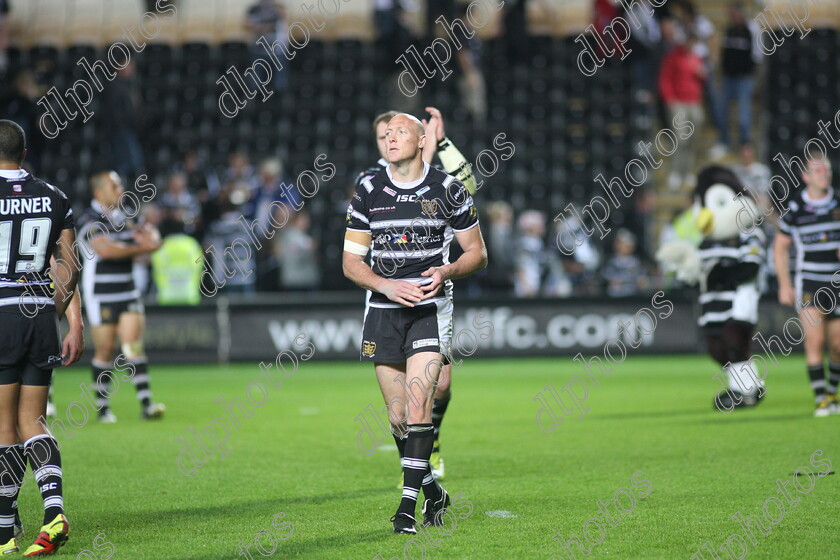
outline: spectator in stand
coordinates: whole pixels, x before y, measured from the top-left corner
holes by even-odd
[[[173,166],[172,172],[181,172],[186,174],[188,191],[196,197],[201,207],[201,213],[195,233],[196,238],[201,241],[204,235],[204,228],[219,217],[218,202],[218,197],[220,190],[219,176],[200,160],[197,150],[189,149],[184,153],[180,162]]]
[[[555,255],[559,260],[562,267],[562,276],[557,277],[565,279],[558,282],[557,295],[566,296],[574,295],[581,296],[596,295],[599,291],[599,279],[597,275],[601,261],[601,257],[598,250],[594,245],[590,237],[586,234],[580,221],[575,216],[566,220],[555,222]],[[561,246],[567,248],[574,248],[571,253],[559,251]]]
[[[39,169],[40,157],[46,140],[38,124],[40,113],[36,101],[46,93],[46,89],[38,84],[31,70],[20,70],[14,78],[13,83],[13,88],[0,102],[0,113],[7,119],[16,122],[24,131],[27,141],[27,152],[24,166],[30,169]]]
[[[678,149],[672,157],[671,171],[668,180],[668,189],[677,190],[687,183],[691,184],[695,180],[694,171],[696,155],[696,139],[704,122],[703,99],[703,83],[706,78],[705,68],[702,60],[694,51],[695,37],[690,33],[684,41],[669,52],[662,64],[659,77],[659,89],[662,99],[668,108],[669,124],[676,127],[675,122],[692,122],[695,132],[687,139],[681,139]]]
[[[277,158],[269,158],[260,163],[258,178],[259,187],[251,200],[244,206],[242,211],[249,221],[256,223],[260,227],[253,228],[254,234],[260,236],[262,231],[268,232],[269,237],[276,239],[276,227],[269,222],[270,214],[277,205],[270,206],[278,201],[285,205],[289,214],[294,214],[296,208],[300,208],[303,200],[295,187],[284,189],[282,173],[283,169],[281,161]],[[277,283],[276,264],[272,252],[271,243],[260,240],[260,247],[257,258],[257,290],[277,290]],[[274,223],[284,223],[287,219],[283,220]]]
[[[514,285],[514,279],[516,248],[514,240],[513,225],[513,211],[511,205],[504,201],[494,201],[487,206],[487,214],[489,222],[486,244],[489,257],[485,283],[488,291],[510,293]]]
[[[729,105],[733,100],[738,102],[738,117],[739,139],[741,145],[751,143],[752,111],[752,100],[754,85],[754,76],[761,57],[758,26],[751,18],[747,18],[743,5],[739,2],[732,2],[728,8],[728,23],[722,43],[722,54],[721,61],[723,77],[723,86],[720,96],[716,118],[720,136],[719,143],[713,147],[709,157],[714,160],[722,159],[730,150]]]
[[[613,255],[608,259],[603,268],[602,275],[606,284],[606,292],[609,297],[624,297],[636,295],[642,292],[648,287],[649,283],[644,267],[639,257],[635,255],[636,249],[636,238],[629,230],[620,229],[616,234],[613,246]]]
[[[281,161],[277,158],[270,158],[263,161],[259,166],[258,187],[245,213],[250,216],[265,230],[270,232],[275,228],[269,223],[270,205],[278,200],[286,205],[293,213],[293,209],[301,206],[302,198],[296,188],[289,188],[288,193],[280,187],[283,183],[283,167]]]
[[[517,224],[518,236],[516,243],[514,284],[514,292],[517,297],[539,297],[545,272],[546,256],[544,238],[546,230],[546,219],[544,213],[534,210],[525,210],[519,217]]]
[[[266,48],[277,42],[278,44],[274,49],[274,53],[280,61],[285,61],[281,45],[289,52],[289,40],[286,21],[285,5],[275,0],[258,0],[249,6],[245,20],[245,27],[251,35],[250,48],[255,60],[260,58],[264,59],[267,55]],[[287,88],[289,76],[289,64],[284,63],[281,71],[272,66],[272,82],[275,92],[282,93]],[[261,45],[256,41],[265,42],[265,46]]]
[[[676,4],[674,12],[678,26],[678,32],[686,36],[693,33],[697,39],[693,46],[693,50],[703,61],[707,78],[703,84],[703,92],[706,110],[709,115],[714,115],[717,107],[713,78],[715,74],[715,63],[716,55],[715,26],[709,19],[697,11],[695,4],[692,0],[683,0]]]
[[[125,67],[116,71],[116,78],[104,87],[102,115],[107,127],[110,147],[110,167],[127,180],[127,184],[133,184],[135,178],[145,170],[144,157],[138,137],[143,125],[142,100],[134,62],[130,61]]]
[[[469,18],[467,16],[467,7],[464,3],[458,6],[457,17],[464,22],[465,28],[457,27],[454,36],[461,47],[457,52],[457,63],[456,68],[458,88],[461,98],[461,103],[475,120],[484,120],[487,113],[486,86],[485,79],[481,70],[481,52],[482,48],[481,41],[474,29],[470,30]],[[468,38],[464,33],[473,32],[472,38]]]
[[[194,237],[200,223],[200,205],[196,196],[188,190],[187,175],[182,172],[174,172],[169,175],[165,191],[160,198],[160,204],[164,215],[161,232],[163,236],[176,233],[185,233]]]
[[[774,209],[769,196],[770,181],[772,173],[768,166],[756,160],[754,147],[750,144],[745,144],[741,147],[740,156],[740,162],[732,168],[741,181],[754,196],[758,203],[761,210],[766,214]],[[769,218],[774,224],[777,219],[775,213]]]
[[[256,250],[249,236],[244,235],[239,219],[242,215],[240,207],[232,202],[229,192],[236,192],[237,186],[235,184],[226,186],[220,199],[221,218],[208,227],[205,242],[205,251],[209,269],[220,287],[220,292],[228,294],[251,294],[255,292],[256,282]],[[207,250],[212,246],[215,250]]]
[[[228,159],[228,165],[222,175],[222,182],[226,187],[222,190],[230,197],[233,204],[238,206],[250,201],[258,187],[258,180],[255,168],[251,165],[249,157],[245,152],[240,150],[231,154]]]
[[[410,28],[407,24],[407,9],[413,7],[408,0],[374,0],[374,27],[376,35],[375,43],[377,59],[376,66],[380,75],[389,77],[385,80],[385,84],[396,84],[398,77],[397,66],[394,62],[408,50],[415,42],[415,38]],[[390,86],[388,106],[411,113],[419,112],[421,108],[419,96],[406,94],[400,87]],[[418,65],[413,63],[413,57],[407,55],[406,62],[412,66],[412,71],[419,76],[422,71]],[[418,50],[423,51],[422,45],[418,45]],[[409,84],[404,84],[404,88],[410,88]]]
[[[303,210],[295,214],[275,238],[274,251],[280,267],[280,285],[284,291],[316,291],[320,283],[320,273],[318,265],[317,248],[317,241],[309,234],[310,224],[310,217],[307,211]]]
[[[647,105],[653,102],[658,70],[662,55],[662,36],[660,28],[660,24],[655,15],[651,15],[651,8],[649,0],[640,0],[631,4],[629,10],[622,4],[621,18],[631,23],[631,37],[627,47],[631,52],[629,60],[633,70],[633,87],[636,100]]]

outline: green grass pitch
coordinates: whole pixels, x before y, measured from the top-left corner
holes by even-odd
[[[815,419],[802,356],[793,355],[771,370],[767,398],[755,409],[725,415],[711,408],[716,366],[705,356],[631,357],[590,392],[586,417],[567,417],[552,435],[540,434],[535,425],[535,394],[550,382],[558,387],[582,371],[568,358],[469,360],[454,374],[453,399],[443,425],[441,443],[447,470],[446,489],[473,504],[441,534],[435,530],[409,549],[412,558],[447,559],[529,559],[568,558],[554,536],[582,536],[584,522],[599,515],[598,499],[611,501],[637,470],[651,484],[650,493],[625,516],[608,509],[620,524],[608,528],[587,559],[689,559],[706,540],[718,549],[732,533],[744,533],[731,514],[761,515],[764,501],[777,494],[777,479],[789,480],[817,449],[840,472],[840,416]],[[72,538],[57,556],[77,558],[229,560],[242,557],[238,543],[248,543],[254,560],[270,550],[272,519],[282,511],[295,532],[279,534],[273,558],[344,559],[403,558],[406,535],[392,535],[389,520],[399,501],[397,452],[390,446],[365,456],[355,445],[360,424],[353,421],[369,403],[381,403],[371,366],[354,362],[306,363],[231,433],[226,459],[214,454],[189,478],[175,464],[180,447],[175,441],[191,425],[201,429],[223,413],[216,397],[243,398],[247,383],[259,375],[258,365],[151,367],[154,396],[169,407],[165,420],[141,423],[133,387],[124,383],[112,401],[119,423],[101,426],[92,418],[69,439],[61,437],[65,496]],[[840,475],[817,477],[809,494],[792,493],[798,504],[786,507],[782,520],[748,544],[748,559],[840,559]],[[80,383],[89,383],[88,369],[77,367],[56,374],[56,400],[62,420],[69,402],[79,399]],[[40,495],[29,477],[19,499],[29,545],[42,515]],[[599,538],[598,523],[589,523],[591,539]],[[253,546],[255,538],[261,539],[263,554]]]

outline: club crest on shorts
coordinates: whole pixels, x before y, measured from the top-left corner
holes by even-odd
[[[437,212],[438,206],[438,200],[420,200],[421,207],[422,213],[429,215],[433,215]]]
[[[374,357],[376,348],[376,343],[364,340],[362,346],[362,352],[363,356],[368,357]]]

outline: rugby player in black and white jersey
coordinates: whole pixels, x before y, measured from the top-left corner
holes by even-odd
[[[832,188],[832,170],[829,160],[810,158],[801,174],[806,187],[791,197],[787,212],[780,221],[774,242],[774,259],[779,282],[778,297],[780,303],[797,309],[805,334],[804,346],[808,374],[816,403],[815,416],[820,417],[840,413],[837,397],[838,384],[840,384],[840,296],[840,213],[840,192]],[[795,285],[791,278],[789,263],[789,250],[792,243],[796,248]],[[826,383],[824,361],[826,345],[828,349],[829,377]]]
[[[431,118],[422,121],[429,139],[423,149],[423,160],[431,165],[437,153],[445,171],[462,181],[471,195],[476,192],[476,184],[471,165],[463,155],[445,135],[445,127],[442,115],[436,107],[425,107]],[[430,463],[432,474],[437,480],[445,479],[445,464],[440,451],[439,436],[443,419],[450,403],[451,393],[452,370],[449,357],[444,357],[444,366],[435,390],[432,408],[432,420],[434,428],[434,443]],[[399,112],[389,111],[377,116],[372,123],[378,150],[381,157],[375,164],[358,175],[354,183],[356,190],[366,180],[383,170],[388,164],[387,158],[386,131],[388,123]],[[401,459],[405,443],[404,434],[393,433]],[[403,488],[401,477],[398,488]]]
[[[371,293],[365,311],[361,360],[374,362],[377,379],[388,409],[392,427],[407,432],[402,455],[404,482],[401,503],[392,519],[395,533],[415,533],[416,502],[421,486],[424,493],[424,523],[439,525],[450,498],[430,473],[429,462],[434,436],[431,414],[432,396],[442,368],[444,355],[449,355],[452,335],[452,279],[469,276],[487,265],[487,255],[471,196],[462,182],[424,162],[421,156],[428,137],[422,123],[411,115],[397,114],[387,125],[385,134],[387,167],[361,183],[355,191],[348,210],[342,268],[346,277]],[[449,246],[454,236],[464,252],[455,262],[449,263]],[[371,265],[364,261],[369,250],[371,254]]]
[[[161,418],[166,407],[153,401],[149,384],[148,363],[144,348],[145,314],[139,291],[135,285],[132,271],[134,258],[154,252],[162,245],[158,231],[152,225],[134,226],[118,206],[123,190],[121,179],[116,172],[106,171],[94,175],[90,182],[93,201],[79,218],[79,242],[83,245],[85,254],[91,258],[85,262],[80,283],[83,302],[91,329],[94,346],[92,370],[99,421],[111,424],[117,420],[109,406],[110,376],[107,372],[115,368],[128,369],[141,405],[141,419]],[[119,338],[123,362],[114,363],[115,353],[115,337]]]
[[[45,507],[43,526],[34,543],[24,551],[25,556],[53,554],[69,537],[69,524],[64,514],[61,457],[56,441],[44,427],[47,397],[54,368],[76,362],[84,349],[78,307],[71,307],[78,277],[75,255],[75,236],[73,212],[66,196],[56,187],[34,177],[20,168],[26,153],[24,131],[13,121],[0,120],[0,555],[12,554],[19,551],[16,536],[17,499],[27,459],[33,470]],[[59,342],[58,319],[75,314],[63,343]]]

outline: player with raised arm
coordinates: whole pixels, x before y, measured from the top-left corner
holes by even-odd
[[[374,362],[377,379],[389,412],[389,421],[397,431],[406,433],[402,455],[404,482],[401,503],[392,519],[395,533],[415,533],[416,502],[421,486],[425,496],[423,507],[425,525],[441,525],[450,498],[431,474],[429,463],[434,437],[431,406],[433,394],[443,366],[443,357],[450,354],[452,331],[452,279],[469,276],[487,265],[487,255],[471,196],[462,182],[423,161],[423,149],[427,141],[426,131],[419,120],[407,114],[398,114],[388,122],[385,132],[385,153],[389,166],[363,181],[356,189],[348,209],[342,268],[346,277],[361,287],[371,291],[365,311],[361,360]],[[457,239],[464,252],[454,263],[449,262],[449,246],[453,237]],[[371,264],[365,263],[365,257],[370,250]]]
[[[423,149],[422,158],[427,163],[431,165],[437,153],[445,171],[462,181],[471,195],[476,192],[476,184],[471,165],[462,154],[446,136],[443,118],[439,110],[434,107],[425,107],[431,118],[422,122],[431,140],[426,143]],[[451,397],[452,370],[449,358],[445,356],[443,369],[436,387],[432,409],[432,420],[434,428],[434,443],[430,462],[432,474],[437,480],[445,479],[445,465],[440,450],[439,436],[443,418],[447,410]],[[386,168],[388,164],[387,155],[386,130],[389,121],[399,113],[395,111],[389,111],[377,116],[373,122],[376,144],[381,157],[375,164],[358,175],[354,185],[358,189],[362,182]],[[405,434],[401,434],[396,428],[392,426],[392,434],[395,439],[400,456],[402,460],[405,444]],[[398,488],[403,486],[401,478]]]
[[[21,168],[26,152],[24,131],[15,122],[0,119],[0,441],[0,555],[11,554],[19,551],[15,531],[17,499],[28,459],[44,502],[44,521],[36,540],[24,553],[26,557],[53,554],[69,537],[69,522],[64,514],[61,457],[56,441],[42,425],[53,368],[78,361],[84,347],[78,310],[69,311],[78,277],[73,213],[67,197],[56,187],[34,177]],[[58,322],[66,313],[73,316],[70,331],[61,344],[58,335]]]
[[[828,159],[809,158],[802,173],[805,188],[791,196],[787,211],[779,222],[773,245],[774,259],[779,284],[778,293],[779,303],[796,307],[804,330],[804,345],[808,375],[816,402],[815,417],[822,417],[840,413],[837,397],[838,385],[840,381],[840,306],[837,288],[840,284],[840,192],[832,188],[832,169]],[[796,249],[795,287],[790,275],[789,252],[792,243]],[[829,369],[828,384],[825,378],[824,359],[826,346],[828,347]]]
[[[90,180],[93,199],[90,207],[83,212],[79,221],[79,240],[86,255],[92,257],[86,262],[82,272],[81,287],[83,302],[91,328],[94,347],[92,367],[99,421],[106,423],[116,422],[116,417],[109,408],[109,382],[103,382],[103,373],[110,369],[115,356],[114,340],[117,336],[120,341],[120,351],[127,363],[141,406],[141,419],[154,419],[162,417],[166,407],[162,404],[153,402],[149,384],[148,363],[144,348],[145,314],[139,291],[135,286],[132,271],[134,258],[154,252],[162,245],[159,233],[152,225],[135,226],[117,206],[123,191],[120,177],[113,171],[95,174]]]

